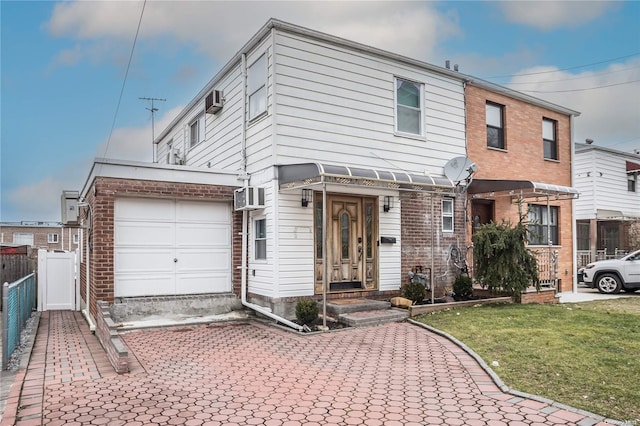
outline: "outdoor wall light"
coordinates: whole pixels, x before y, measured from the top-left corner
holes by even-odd
[[[307,207],[310,202],[312,201],[313,197],[313,190],[309,189],[303,189],[302,191],[302,195],[301,206],[303,207]]]
[[[394,198],[391,196],[386,196],[384,197],[384,201],[383,208],[384,212],[388,212],[393,208],[393,204]]]

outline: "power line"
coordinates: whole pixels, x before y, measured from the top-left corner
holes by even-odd
[[[628,71],[640,68],[640,66],[635,66],[612,71],[608,71],[575,77],[562,79],[552,80],[539,81],[519,82],[511,82],[507,83],[511,86],[514,85],[539,84],[543,84],[555,82],[561,82],[577,80],[607,75]]]
[[[605,60],[588,64],[581,65],[559,69],[551,71],[545,71],[526,73],[520,73],[516,74],[487,77],[484,79],[494,79],[511,77],[522,76],[536,75],[552,73],[563,71],[588,67],[590,66],[602,64],[632,57],[636,56],[640,54],[640,52],[636,52],[632,54],[610,59]]]
[[[106,156],[110,142],[115,126],[120,106],[130,67],[135,48],[141,25],[146,4],[146,0],[144,0],[136,32],[131,50],[129,59],[120,92],[112,124],[107,142],[105,148],[103,156],[107,157]]]
[[[587,88],[576,89],[564,90],[552,90],[548,91],[530,90],[519,89],[520,92],[535,93],[562,93],[577,92],[593,90],[611,87],[629,84],[640,82],[640,80],[634,80],[627,82],[617,83],[606,85]]]

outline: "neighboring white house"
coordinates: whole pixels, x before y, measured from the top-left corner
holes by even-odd
[[[580,198],[576,200],[577,248],[583,264],[593,259],[616,256],[622,252],[638,248],[630,246],[629,235],[630,224],[640,221],[640,189],[638,185],[640,170],[640,155],[620,151],[591,144],[575,144],[574,186],[580,191]]]

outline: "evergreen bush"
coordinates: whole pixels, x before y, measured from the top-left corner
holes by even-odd
[[[302,299],[297,302],[295,312],[297,320],[302,324],[306,324],[308,325],[314,322],[318,318],[319,312],[318,306],[315,300],[309,299]]]

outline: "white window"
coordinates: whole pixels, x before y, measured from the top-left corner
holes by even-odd
[[[204,116],[200,116],[190,124],[190,148],[195,146],[204,140],[205,136],[205,123]]]
[[[175,162],[174,157],[173,144],[173,140],[170,140],[167,144],[167,161],[166,159],[167,164],[174,164]]]
[[[636,192],[637,175],[636,175],[633,174],[628,176],[628,186],[627,188],[629,192]]]
[[[13,236],[13,243],[15,244],[33,246],[34,244],[34,235],[31,233],[14,233]]]
[[[542,122],[543,143],[544,157],[545,159],[549,159],[558,160],[558,148],[556,136],[557,134],[557,122],[554,120],[544,118]]]
[[[423,135],[423,85],[418,83],[400,79],[396,79],[395,97],[396,109],[396,132],[406,133],[416,135]]]
[[[267,233],[266,228],[266,219],[258,219],[254,221],[255,225],[255,236],[254,240],[255,250],[255,260],[265,260],[267,257],[267,244],[266,237]]]
[[[78,245],[79,241],[79,234],[74,234],[73,237],[73,244]]]
[[[58,234],[54,233],[49,233],[48,236],[48,243],[52,244],[53,243],[58,243]]]
[[[454,200],[450,198],[446,198],[442,200],[442,228],[443,232],[454,232]]]
[[[267,55],[265,53],[251,65],[249,67],[247,71],[247,84],[249,111],[249,120],[252,120],[267,111]]]

